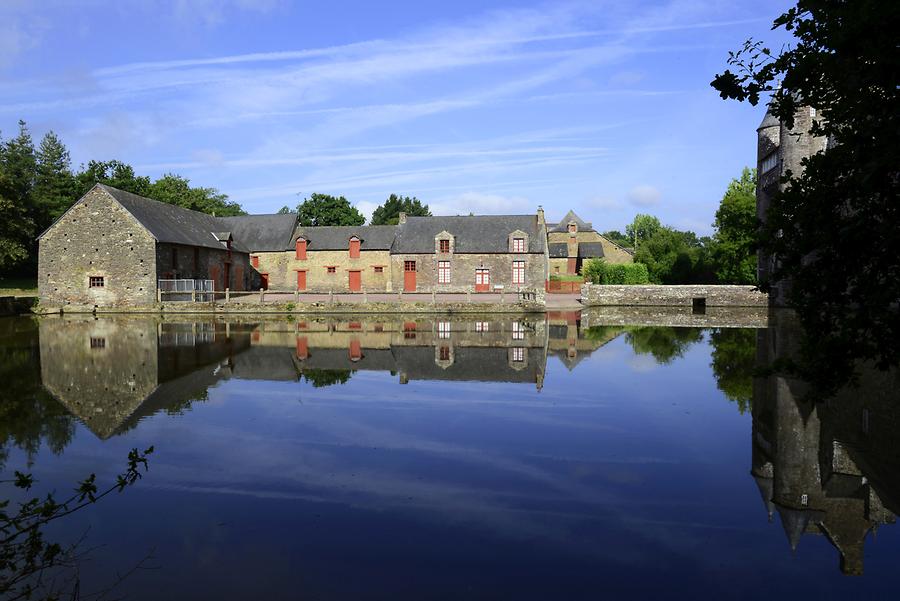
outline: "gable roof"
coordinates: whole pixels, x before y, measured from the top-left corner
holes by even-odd
[[[297,213],[290,213],[286,214],[250,215],[224,217],[218,218],[232,232],[234,239],[246,246],[251,252],[262,251],[281,251],[292,247],[293,233],[297,219]]]
[[[594,231],[591,223],[583,221],[580,217],[571,210],[568,211],[568,212],[555,226],[551,227],[551,223],[547,225],[550,232],[566,232],[568,229],[568,224],[571,222],[575,222],[579,231]]]
[[[292,250],[295,238],[302,237],[307,240],[308,250],[349,250],[349,241],[352,236],[359,236],[361,250],[390,250],[394,239],[397,226],[387,225],[380,225],[376,226],[297,226],[285,249]]]
[[[602,243],[598,242],[583,242],[578,244],[578,256],[582,258],[601,258],[605,256]]]
[[[160,242],[220,249],[224,248],[224,244],[217,239],[213,232],[222,232],[227,229],[218,218],[202,213],[147,198],[102,184],[95,184],[118,202],[144,227]],[[232,244],[232,249],[241,252],[249,251],[239,240]]]
[[[536,215],[485,215],[481,216],[454,216],[408,217],[406,223],[398,226],[397,235],[391,250],[397,253],[435,253],[435,237],[442,232],[447,230],[455,239],[454,253],[506,253],[509,249],[508,235],[516,231],[522,231],[528,235],[528,253],[544,253],[546,241],[542,226],[538,223]]]
[[[550,258],[568,258],[568,244],[564,242],[562,243],[549,243],[549,254]]]

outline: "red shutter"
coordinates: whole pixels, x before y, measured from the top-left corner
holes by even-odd
[[[307,240],[298,239],[296,242],[296,259],[301,260],[307,260],[307,247]]]
[[[349,254],[350,258],[359,258],[360,254],[360,241],[357,239],[351,239],[349,245]]]
[[[257,256],[251,256],[251,263],[252,267],[257,268],[259,267],[259,257]]]

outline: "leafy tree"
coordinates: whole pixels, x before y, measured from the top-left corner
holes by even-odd
[[[646,241],[663,227],[659,219],[653,216],[645,214],[637,214],[632,223],[626,226],[626,236],[631,242],[631,246],[637,247],[642,242]]]
[[[103,161],[91,161],[76,175],[77,189],[74,201],[81,197],[97,183],[101,183],[142,196],[148,196],[151,185],[150,177],[143,176],[136,176],[133,167],[117,160]]]
[[[33,142],[30,134],[24,121],[19,121],[19,134],[14,138],[0,144],[0,271],[9,272],[25,265],[32,253],[37,224],[35,218],[37,213],[33,201],[33,191],[37,164]]]
[[[335,385],[342,385],[348,382],[352,374],[351,370],[335,369],[311,369],[309,370],[304,370],[302,374],[303,379],[308,382],[315,388],[320,388]]]
[[[69,153],[62,141],[52,132],[48,132],[43,138],[36,155],[37,160],[34,190],[34,199],[42,221],[40,225],[42,229],[51,223],[70,207],[74,201],[76,194],[76,183],[71,168]]]
[[[640,242],[634,256],[635,262],[646,264],[649,274],[650,281],[657,284],[667,284],[690,283],[698,258],[699,239],[691,232],[681,232],[669,227],[660,226],[647,238]]]
[[[900,176],[900,96],[897,33],[900,28],[900,3],[877,0],[802,0],[774,20],[774,27],[793,33],[795,44],[773,51],[758,41],[748,40],[740,50],[730,53],[729,68],[710,83],[723,97],[756,104],[766,96],[771,114],[792,128],[798,111],[805,106],[816,110],[810,134],[827,137],[830,149],[802,161],[803,173],[786,173],[768,211],[760,248],[778,259],[771,281],[792,280],[789,302],[796,310],[806,333],[796,370],[820,392],[832,391],[855,376],[857,360],[870,360],[883,369],[900,363],[900,317],[896,311],[900,295]],[[772,282],[761,282],[762,289],[769,290]]]
[[[199,188],[191,187],[189,179],[173,174],[167,174],[150,184],[146,196],[159,201],[189,209],[219,216],[226,216],[245,215],[246,213],[239,204],[228,200],[228,196],[213,188]]]
[[[720,283],[751,284],[756,282],[756,259],[755,248],[757,236],[756,199],[756,169],[745,168],[742,173],[740,179],[733,179],[729,185],[715,216],[714,226],[716,230],[714,251],[717,277]]]
[[[632,327],[627,330],[625,340],[629,343],[636,354],[650,354],[660,364],[670,364],[674,359],[682,357],[689,347],[702,340],[702,330],[698,328],[652,327]]]
[[[719,389],[731,400],[737,403],[741,415],[751,408],[753,389],[753,380],[756,364],[756,330],[739,328],[718,328],[711,331],[710,342],[712,347],[711,358],[711,366]]]
[[[283,206],[282,208],[277,211],[277,214],[289,214],[293,211],[287,206]]]
[[[373,212],[371,223],[373,225],[396,225],[399,220],[399,214],[402,212],[409,216],[432,216],[428,206],[422,203],[416,197],[400,196],[391,193],[388,199]]]
[[[336,197],[327,194],[313,193],[300,204],[297,208],[299,224],[303,226],[347,226],[364,225],[365,217],[343,196]]]
[[[630,238],[618,230],[610,230],[600,234],[604,237],[618,245],[627,248],[632,248],[634,244],[633,238]]]

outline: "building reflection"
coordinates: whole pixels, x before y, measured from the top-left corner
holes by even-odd
[[[771,520],[778,514],[791,548],[796,551],[804,536],[825,536],[839,553],[841,572],[852,575],[863,574],[865,538],[884,524],[893,524],[900,507],[900,437],[896,426],[900,421],[899,381],[897,374],[869,370],[863,373],[858,388],[849,388],[833,398],[823,400],[807,398],[807,388],[802,381],[779,375],[755,378],[752,407],[752,474],[757,483]],[[791,357],[796,351],[798,327],[791,313],[779,310],[770,316],[769,329],[758,330],[757,359],[759,365],[771,365],[773,360]]]
[[[556,355],[571,369],[576,362],[615,337],[614,333],[601,339],[586,339],[575,316],[568,315],[513,318],[497,315],[480,318],[411,318],[400,321],[367,319],[272,320],[247,322],[210,320],[187,322],[145,317],[85,318],[70,317],[41,319],[39,332],[41,376],[44,387],[101,440],[133,428],[142,418],[162,411],[179,413],[193,402],[206,399],[208,389],[227,379],[308,382],[317,387],[347,382],[356,371],[390,372],[400,384],[423,380],[497,382],[543,387],[548,357]]]

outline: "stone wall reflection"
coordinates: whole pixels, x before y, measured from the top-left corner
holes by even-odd
[[[842,573],[854,575],[862,574],[865,540],[881,525],[894,523],[900,506],[900,407],[898,374],[865,369],[858,388],[849,387],[831,399],[809,399],[803,382],[779,374],[754,380],[752,411],[752,474],[758,485],[771,520],[778,514],[791,548],[796,550],[804,536],[825,536],[837,550]],[[770,365],[774,359],[791,357],[797,350],[798,326],[792,314],[786,311],[773,311],[768,329],[758,331],[757,356],[759,365]]]

